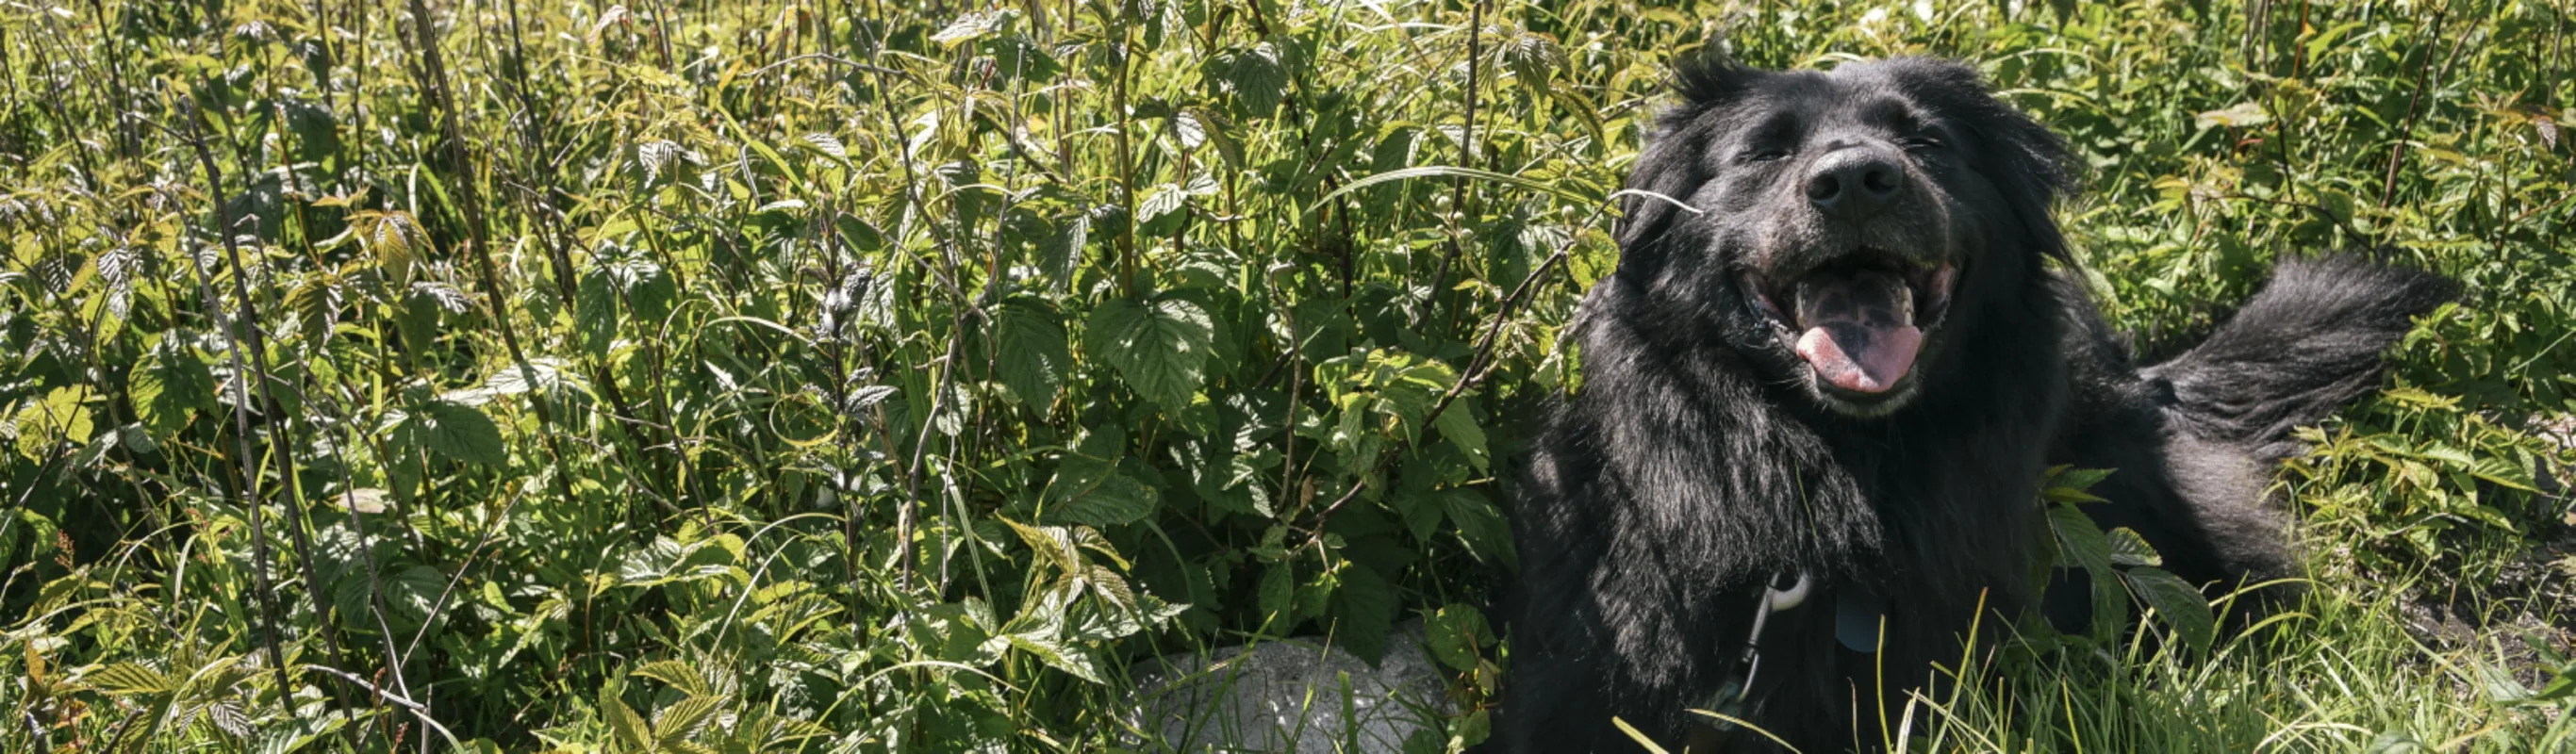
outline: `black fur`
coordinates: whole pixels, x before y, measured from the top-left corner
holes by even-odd
[[[1971,68],[1932,59],[1899,59],[1815,72],[1762,73],[1708,60],[1683,65],[1674,82],[1685,103],[1665,115],[1633,171],[1629,188],[1660,195],[1626,198],[1621,268],[1590,291],[1577,324],[1586,382],[1557,412],[1532,455],[1513,520],[1522,570],[1504,602],[1513,662],[1491,751],[1540,753],[1637,750],[1611,723],[1614,715],[1668,746],[1723,737],[1726,752],[1768,745],[1742,730],[1719,735],[1696,722],[1731,672],[1765,580],[1801,572],[1819,584],[1803,606],[1771,616],[1745,716],[1808,753],[1875,747],[1877,713],[1928,681],[1931,662],[1955,662],[1982,607],[1984,639],[2035,605],[2029,575],[2042,551],[2035,482],[2049,463],[2120,469],[2098,488],[2103,524],[2137,527],[2184,578],[2226,584],[2291,574],[2281,522],[2258,503],[2264,468],[2295,449],[2287,433],[2376,385],[2379,353],[2449,290],[2438,277],[2346,258],[2286,262],[2273,284],[2203,345],[2167,363],[2138,370],[2080,289],[2049,268],[2072,263],[2048,208],[2068,187],[2064,147],[2041,126],[1992,98]],[[1923,347],[1894,389],[1855,392],[1825,385],[1797,350],[1772,292],[1812,274],[1878,269],[1956,269],[1956,291],[1926,307]],[[1858,159],[1900,166],[1882,212],[1836,215],[1819,196],[1818,171]],[[1853,594],[1885,604],[1885,649],[1875,656],[1845,649],[1835,639],[1835,604]],[[1919,283],[1912,302],[1942,298]]]

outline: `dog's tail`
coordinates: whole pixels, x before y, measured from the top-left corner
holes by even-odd
[[[2412,320],[2457,296],[2457,286],[2448,279],[2426,271],[2375,262],[2357,253],[2310,258],[2283,258],[2271,281],[2208,339],[2180,356],[2141,371],[2151,383],[2170,388],[2171,411],[2196,437],[2243,446],[2268,465],[2304,451],[2290,435],[2296,426],[2314,424],[2338,407],[2376,388],[2382,368],[2381,355],[2412,327]]]

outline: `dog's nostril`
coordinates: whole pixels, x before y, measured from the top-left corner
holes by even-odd
[[[1832,214],[1858,217],[1882,211],[1906,191],[1906,178],[1902,168],[1881,156],[1861,150],[1853,150],[1828,157],[1813,169],[1804,185],[1806,196],[1817,209]]]
[[[1815,176],[1811,179],[1807,187],[1807,196],[1814,201],[1829,201],[1836,198],[1840,192],[1840,182],[1836,176],[1829,173]]]
[[[1881,167],[1873,166],[1865,175],[1862,182],[1865,188],[1873,193],[1883,195],[1895,193],[1900,184],[1894,171]]]

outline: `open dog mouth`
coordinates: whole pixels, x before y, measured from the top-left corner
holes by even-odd
[[[1909,374],[1925,341],[1925,335],[1939,326],[1950,304],[1957,275],[1953,264],[1922,265],[1885,252],[1865,248],[1807,271],[1792,279],[1773,279],[1748,270],[1740,280],[1754,306],[1814,370],[1821,383],[1847,393],[1875,396],[1889,393]]]

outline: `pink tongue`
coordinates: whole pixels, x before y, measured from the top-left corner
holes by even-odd
[[[1796,344],[1796,352],[1811,364],[1819,376],[1837,388],[1875,394],[1887,390],[1907,374],[1921,344],[1922,334],[1915,326],[1875,327],[1848,321],[1830,321],[1805,331]]]

